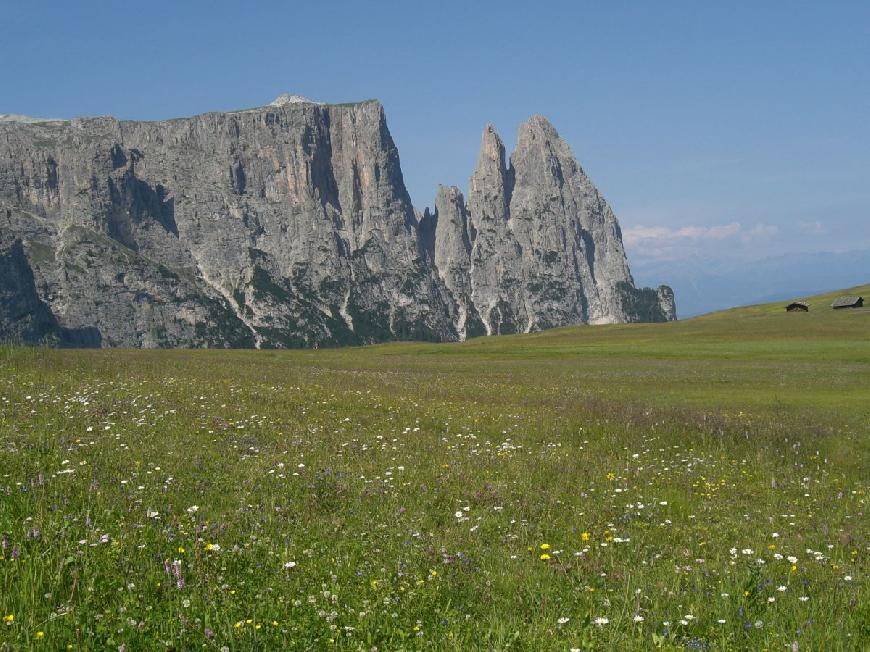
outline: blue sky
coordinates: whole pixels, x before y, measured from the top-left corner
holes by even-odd
[[[0,112],[56,117],[103,114],[136,119],[154,119],[262,105],[285,91],[332,103],[376,97],[384,103],[411,196],[418,208],[432,204],[438,182],[467,187],[485,122],[493,122],[510,149],[519,123],[535,112],[549,117],[620,217],[630,255],[637,266],[693,257],[738,260],[787,252],[870,248],[870,2],[538,2],[377,2],[38,2],[2,1]]]

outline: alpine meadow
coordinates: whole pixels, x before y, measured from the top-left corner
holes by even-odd
[[[0,349],[0,644],[3,650],[627,650],[863,650],[870,645],[867,506],[870,403],[870,309],[830,310],[834,294],[811,298],[808,313],[786,313],[778,302],[666,323],[580,326],[454,343],[390,343],[366,347],[311,350],[72,350],[8,347]],[[870,285],[842,292],[869,295]]]
[[[870,2],[492,1],[385,2],[9,0],[0,11],[0,652],[870,652]]]

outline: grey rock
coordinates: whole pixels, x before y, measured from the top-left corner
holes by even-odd
[[[470,250],[468,274],[471,286],[471,300],[481,315],[487,333],[528,332],[565,324],[671,320],[676,318],[672,291],[664,286],[655,291],[637,290],[630,274],[618,223],[609,206],[577,163],[572,151],[544,117],[534,116],[520,127],[515,151],[507,163],[503,143],[490,124],[483,131],[478,167],[470,179],[468,211]],[[462,255],[455,246],[439,255],[436,248],[438,268],[458,265],[442,258]]]
[[[16,114],[0,114],[0,123],[7,122],[32,123],[49,122],[64,122],[58,119],[42,118]]]
[[[147,347],[184,346],[247,346],[280,347],[369,343],[394,339],[456,340],[479,334],[525,331],[572,323],[673,319],[673,293],[636,290],[629,274],[616,219],[547,121],[535,117],[524,126],[510,166],[506,165],[503,145],[491,127],[485,129],[478,168],[471,179],[467,208],[458,189],[439,187],[434,213],[414,211],[404,184],[397,154],[379,102],[329,106],[288,94],[263,108],[155,122],[92,118],[63,121],[0,119],[0,338],[78,345]]]
[[[450,294],[452,304],[456,306],[455,313],[454,327],[460,339],[485,334],[485,327],[479,315],[473,294],[471,275],[471,235],[468,214],[462,194],[457,187],[439,186],[435,202],[434,262],[439,275]]]
[[[280,107],[288,104],[309,103],[322,105],[322,103],[313,101],[303,96],[285,93],[280,95],[270,103],[270,106]]]

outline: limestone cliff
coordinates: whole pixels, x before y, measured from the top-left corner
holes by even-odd
[[[520,127],[516,149],[507,163],[504,146],[491,124],[484,129],[477,168],[470,179],[467,213],[458,188],[440,189],[436,205],[436,233],[446,232],[436,242],[435,262],[451,290],[461,284],[453,278],[460,273],[464,291],[454,295],[463,310],[478,313],[488,334],[526,332],[567,324],[673,320],[675,316],[673,293],[664,286],[655,291],[636,289],[628,267],[617,220],[608,205],[577,163],[570,149],[546,119],[536,115]],[[466,242],[465,251],[455,243]],[[447,223],[441,227],[442,212]]]
[[[363,343],[399,339],[455,340],[478,334],[524,331],[574,323],[673,319],[672,292],[634,289],[615,218],[549,123],[535,117],[520,129],[520,140],[508,166],[500,139],[490,127],[484,133],[479,165],[471,180],[467,207],[458,189],[439,187],[434,213],[416,214],[404,185],[398,155],[379,102],[326,105],[284,95],[266,108],[155,122],[136,122],[102,118],[42,121],[12,116],[0,118],[0,338],[83,346],[259,346],[282,347]]]

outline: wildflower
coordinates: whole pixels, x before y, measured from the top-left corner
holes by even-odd
[[[40,630],[35,633],[35,638],[39,640],[40,639],[44,638],[45,634],[43,633],[45,632]]]
[[[590,540],[590,533],[586,531],[585,531],[581,533],[581,540],[585,542],[586,542]]]
[[[192,514],[197,512],[199,508],[197,505],[192,505],[186,509],[187,513],[188,513]]]
[[[283,566],[285,569],[289,569],[293,568],[298,564],[294,561],[286,561]]]
[[[567,623],[571,619],[568,617],[563,617],[565,616],[561,617],[557,621],[559,625],[563,625]]]
[[[644,617],[638,614],[633,617],[633,622],[638,623],[640,623],[644,621]]]
[[[177,559],[173,561],[172,568],[174,576],[176,579],[176,584],[178,589],[184,588],[185,584],[181,569],[181,561]]]
[[[593,623],[600,626],[605,625],[609,623],[609,619],[606,617],[598,617],[594,619]]]
[[[545,553],[540,555],[540,560],[546,561],[550,559],[550,555]]]
[[[540,545],[540,549],[545,551],[550,549],[551,548],[550,544],[546,543],[544,543]]]
[[[220,551],[220,548],[221,549],[219,544],[208,543],[204,548],[208,551]]]
[[[846,582],[852,581],[852,576],[848,575],[847,574],[844,578],[844,581],[848,581]]]
[[[608,472],[606,478],[610,481],[614,480],[616,477],[615,473],[611,472]]]
[[[809,597],[807,596],[800,596],[799,599],[802,602],[807,602],[809,599]]]

